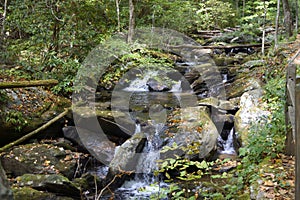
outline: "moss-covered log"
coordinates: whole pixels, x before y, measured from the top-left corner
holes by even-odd
[[[17,88],[26,87],[43,86],[52,86],[58,84],[58,81],[53,79],[48,79],[50,80],[42,80],[24,81],[6,82],[0,82],[0,89]]]

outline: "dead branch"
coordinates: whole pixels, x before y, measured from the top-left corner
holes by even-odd
[[[243,44],[239,45],[235,45],[221,46],[203,46],[187,45],[175,45],[177,46],[170,45],[166,45],[166,47],[172,49],[172,48],[175,49],[183,48],[200,49],[226,49],[243,48],[260,47],[263,45],[261,44]],[[269,46],[272,44],[268,43],[266,44],[265,45],[265,46]]]

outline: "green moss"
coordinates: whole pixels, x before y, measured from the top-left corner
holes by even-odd
[[[50,193],[40,191],[33,189],[29,187],[24,187],[18,188],[20,187],[14,187],[16,188],[12,188],[14,197],[14,200],[35,200],[50,199],[54,198],[55,195],[54,195]]]

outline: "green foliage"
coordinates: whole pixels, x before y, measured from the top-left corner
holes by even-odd
[[[114,13],[109,2],[99,1],[70,0],[57,2],[29,1],[18,0],[10,2],[9,7],[6,24],[6,31],[9,35],[6,42],[7,50],[3,56],[8,60],[12,60],[17,64],[23,68],[21,69],[31,75],[31,79],[36,79],[53,78],[58,80],[59,84],[53,90],[57,93],[67,95],[72,91],[72,83],[80,64],[91,49],[102,41],[114,30],[114,26],[108,28],[107,24],[112,24],[115,22],[110,20],[110,16]]]
[[[223,28],[234,24],[234,17],[235,13],[232,8],[230,3],[217,0],[200,1],[186,1],[182,0],[176,1],[160,1],[155,0],[151,1],[145,1],[149,4],[142,2],[145,4],[140,8],[144,15],[145,10],[148,10],[147,15],[140,20],[138,20],[138,24],[142,24],[144,26],[145,24],[152,25],[158,27],[164,27],[176,30],[183,32],[191,32],[203,29],[219,28]],[[138,9],[140,4],[137,4]]]
[[[15,127],[15,130],[20,132],[21,131],[23,127],[25,127],[28,123],[24,118],[24,116],[22,112],[16,111],[12,111],[14,112],[8,112],[3,115],[5,115],[5,119],[6,123],[10,124],[10,125]]]
[[[198,29],[209,29],[224,28],[234,24],[234,20],[235,12],[232,8],[230,3],[222,1],[216,0],[210,0],[199,3],[198,7],[196,11],[196,18],[195,23]]]
[[[6,93],[5,90],[1,90],[0,88],[0,101],[1,105],[3,105],[7,102],[9,98]]]
[[[269,22],[273,23],[275,20],[276,13],[276,9],[277,1],[276,0],[273,0],[269,1],[247,1],[244,11],[244,15],[241,19],[241,24],[245,23],[250,24],[257,24],[262,25],[263,23],[265,10],[266,8],[266,17],[267,23]]]
[[[266,93],[264,97],[264,101],[268,102],[268,108],[272,115],[270,119],[264,127],[259,124],[253,124],[248,139],[249,145],[245,146],[246,147],[240,149],[240,156],[246,156],[247,162],[256,163],[260,162],[267,156],[276,157],[277,154],[282,151],[284,147],[285,129],[284,101],[285,93],[285,79],[278,77],[269,80],[265,87]]]
[[[265,159],[270,158],[274,158],[283,151],[285,139],[285,117],[284,113],[285,95],[285,80],[282,76],[278,75],[278,76],[269,80],[264,87],[266,92],[264,96],[264,101],[268,103],[268,110],[272,113],[270,118],[266,125],[262,126],[254,123],[248,135],[248,144],[242,148],[240,148],[240,154],[243,158],[242,163],[238,168],[238,177],[236,180],[237,184],[237,188],[233,188],[232,192],[243,189],[246,185],[253,182],[259,178],[259,175],[257,165]]]
[[[145,70],[145,71],[150,70],[154,71],[160,69],[164,70],[169,67],[173,67],[174,63],[168,56],[168,54],[159,51],[146,49],[147,48],[138,47],[137,50],[134,46],[129,53],[122,55],[108,67],[103,75],[99,81],[100,86],[106,89],[110,89],[114,87],[118,82],[123,75],[128,71],[133,68],[139,68]]]

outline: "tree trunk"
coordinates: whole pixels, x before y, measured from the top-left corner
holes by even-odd
[[[266,18],[267,10],[265,0],[264,1],[264,11],[263,26],[263,30],[262,45],[262,54],[264,57],[265,53],[265,28]]]
[[[236,8],[237,16],[240,17],[239,6],[239,0],[236,0],[235,3]]]
[[[133,0],[129,0],[129,23],[128,36],[127,41],[128,43],[132,43],[132,41],[134,33],[135,22],[134,13],[134,5]]]
[[[120,21],[120,10],[119,6],[120,2],[119,0],[115,0],[116,5],[117,19],[117,30],[119,33],[121,28]]]
[[[274,50],[277,50],[278,46],[278,35],[279,23],[280,7],[280,0],[277,0],[277,11],[276,15],[275,28],[275,45]]]
[[[297,34],[298,32],[298,27],[299,13],[299,7],[298,0],[295,0],[296,9],[294,10],[296,10],[295,23],[295,30]]]
[[[293,35],[292,28],[292,20],[291,13],[290,9],[289,2],[288,0],[282,0],[283,5],[284,17],[285,30],[287,35],[287,37],[291,37]]]
[[[246,5],[245,0],[243,0],[243,4],[242,17],[245,17],[245,3]]]
[[[5,0],[4,3],[3,9],[2,22],[2,28],[1,33],[3,39],[5,36],[5,26],[7,11],[7,0]]]

